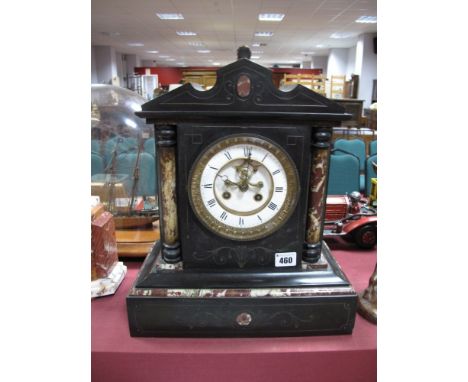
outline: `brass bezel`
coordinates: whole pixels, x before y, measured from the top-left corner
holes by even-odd
[[[267,138],[249,134],[242,134],[240,135],[232,135],[218,140],[206,148],[198,157],[191,168],[188,179],[190,184],[188,191],[190,203],[195,214],[202,224],[212,232],[222,237],[233,240],[240,241],[250,241],[260,239],[270,235],[282,227],[293,213],[298,201],[300,189],[299,178],[294,162],[286,151],[281,147]],[[218,152],[231,146],[240,144],[249,144],[261,147],[270,152],[279,160],[283,167],[286,175],[287,183],[287,192],[285,200],[278,213],[270,220],[260,225],[250,228],[242,228],[232,227],[222,223],[212,216],[205,206],[201,197],[200,184],[202,174],[210,159]]]

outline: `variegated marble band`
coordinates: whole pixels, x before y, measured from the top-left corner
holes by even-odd
[[[311,288],[266,288],[244,289],[177,289],[155,288],[132,288],[129,295],[136,296],[147,296],[173,298],[261,298],[296,297],[328,296],[337,295],[352,295],[356,293],[350,285],[349,287]]]

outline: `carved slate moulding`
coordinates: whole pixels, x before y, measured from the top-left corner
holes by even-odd
[[[188,83],[143,105],[137,115],[154,125],[158,147],[161,238],[145,261],[127,299],[131,336],[270,336],[351,333],[354,325],[357,295],[322,240],[332,127],[350,117],[341,106],[302,86],[281,90],[273,85],[271,71],[250,61],[245,47],[237,61],[218,70],[216,86],[204,92]]]

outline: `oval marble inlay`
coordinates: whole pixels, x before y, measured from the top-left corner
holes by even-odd
[[[250,78],[246,75],[242,75],[238,78],[237,85],[237,94],[241,97],[246,97],[250,94],[251,88],[251,83]]]
[[[252,320],[252,316],[248,313],[244,312],[242,313],[241,313],[236,317],[236,321],[238,325],[243,326],[249,326]]]

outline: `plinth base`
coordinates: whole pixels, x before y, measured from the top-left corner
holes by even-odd
[[[215,337],[284,336],[351,333],[354,326],[357,300],[356,293],[332,256],[327,246],[323,243],[321,257],[317,265],[304,263],[300,271],[271,270],[267,272],[235,270],[205,271],[185,270],[182,263],[166,264],[161,258],[161,247],[159,241],[147,257],[127,298],[127,309],[131,336],[146,337],[152,336],[165,337]]]

